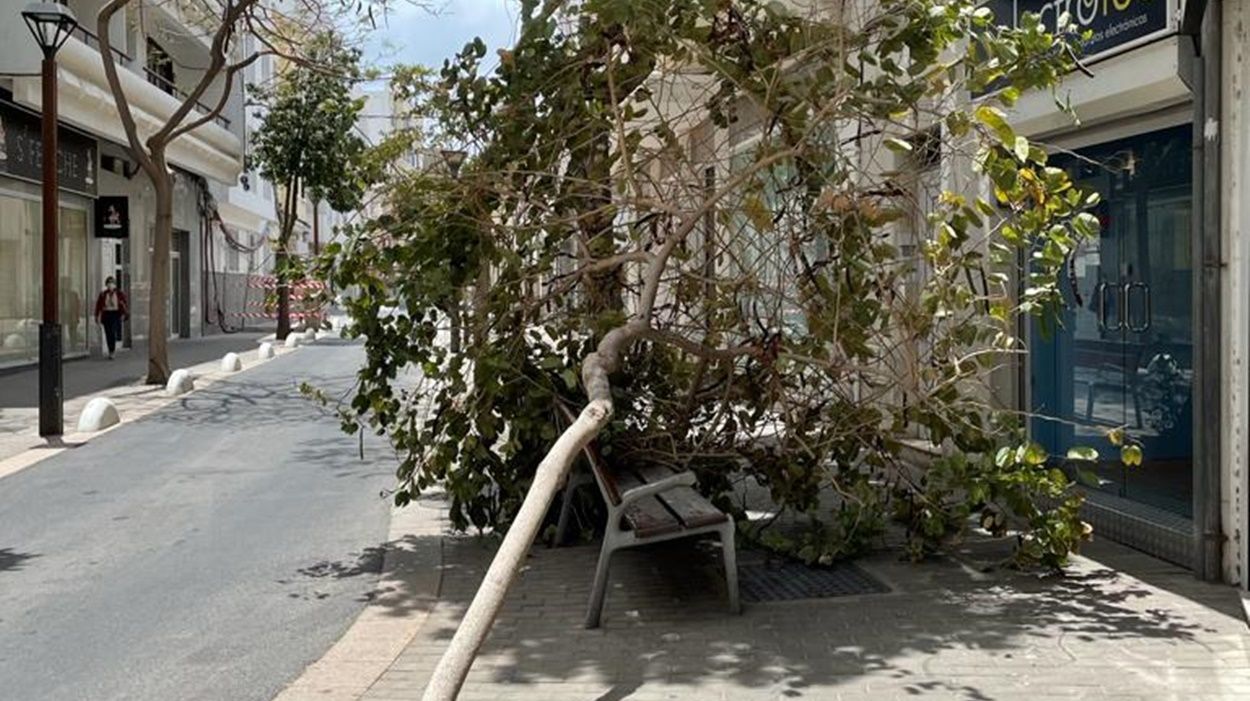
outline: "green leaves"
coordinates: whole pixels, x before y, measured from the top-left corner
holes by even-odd
[[[1022,163],[1028,162],[1030,156],[1030,146],[1027,138],[1020,136],[1016,136],[1014,140],[1013,152],[1017,159]]]
[[[1044,464],[1048,460],[1048,455],[1044,448],[1039,444],[1035,442],[1031,442],[1019,448],[1017,455],[1017,462],[1022,464],[1036,466]]]
[[[1089,447],[1071,447],[1067,452],[1067,460],[1086,462],[1097,462],[1099,458],[1099,454],[1096,449]]]
[[[883,140],[886,147],[898,153],[912,153],[914,149],[913,145],[908,141],[894,137],[890,137]]]
[[[1007,121],[1005,115],[995,107],[988,105],[982,105],[976,109],[974,114],[976,119],[989,129],[995,135],[1002,146],[1012,150],[1016,145],[1016,136],[1014,131]]]
[[[357,120],[364,103],[351,94],[360,75],[360,51],[345,47],[341,37],[328,32],[312,38],[307,45],[308,62],[295,64],[279,75],[272,85],[250,86],[251,99],[263,108],[261,125],[251,136],[250,162],[265,177],[281,188],[301,190],[313,201],[322,201],[337,212],[349,211],[359,206],[365,191],[377,175],[368,168],[367,145],[357,130]],[[296,199],[287,197],[281,215],[284,222],[294,222]]]
[[[554,405],[583,406],[582,363],[602,339],[639,317],[649,280],[658,279],[648,333],[630,339],[610,379],[615,413],[599,442],[606,458],[694,469],[705,493],[723,498],[740,468],[765,487],[778,509],[797,512],[814,527],[771,546],[818,563],[863,552],[891,511],[907,527],[912,555],[924,557],[980,519],[995,533],[1019,530],[1019,561],[1056,567],[1083,537],[1070,480],[1041,445],[1027,441],[1013,412],[997,412],[985,401],[990,373],[1025,346],[1018,332],[1029,314],[1053,325],[1063,264],[1079,241],[1098,234],[1088,200],[1038,146],[1013,130],[1002,108],[1028,90],[1049,87],[1069,63],[1057,39],[1037,23],[999,28],[973,0],[887,0],[867,11],[863,32],[826,15],[799,13],[755,1],[646,3],[607,0],[567,6],[558,22],[537,2],[523,10],[518,41],[490,62],[491,48],[475,40],[436,71],[398,70],[394,94],[417,119],[369,157],[387,176],[379,188],[382,215],[351,232],[326,269],[337,289],[352,290],[353,332],[365,338],[367,359],[352,407],[362,425],[386,432],[405,461],[397,477],[404,495],[445,484],[456,527],[506,528],[555,435]],[[457,178],[441,166],[386,172],[394,155],[467,144],[473,153]],[[316,99],[316,121],[290,116],[292,126],[319,140],[349,105],[328,93]],[[950,453],[901,480],[895,467],[914,464],[904,446],[919,435]],[[1002,91],[969,106],[948,96],[994,85]],[[405,395],[403,383],[417,367],[426,385]],[[1066,462],[1093,463],[1097,453],[1072,451]],[[669,89],[699,75],[699,91]],[[651,268],[661,251],[672,251],[660,271]]]
[[[1126,466],[1130,467],[1141,466],[1143,458],[1143,452],[1140,446],[1133,444],[1129,444],[1121,447],[1121,462]]]

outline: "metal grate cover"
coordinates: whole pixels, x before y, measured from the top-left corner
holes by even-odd
[[[750,602],[770,602],[881,593],[889,592],[889,587],[852,563],[838,563],[830,567],[810,567],[798,562],[784,562],[776,564],[743,565],[739,572],[741,590],[744,598]]]

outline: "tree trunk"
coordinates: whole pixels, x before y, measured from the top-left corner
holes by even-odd
[[[291,332],[290,315],[290,290],[287,283],[286,268],[288,260],[286,249],[285,237],[280,241],[278,249],[275,255],[275,267],[277,282],[277,321],[276,338],[284,341]]]
[[[156,156],[155,160],[159,171],[159,176],[153,178],[156,211],[152,252],[149,303],[148,345],[149,353],[147,376],[145,381],[149,384],[162,385],[167,382],[170,372],[168,356],[168,322],[167,307],[170,296],[169,286],[171,243],[173,227],[173,181],[162,156]]]
[[[285,340],[291,331],[289,274],[287,268],[289,261],[288,245],[293,232],[297,214],[296,209],[298,205],[298,186],[293,183],[287,185],[280,217],[279,237],[275,254],[275,273],[278,299],[276,339]]]

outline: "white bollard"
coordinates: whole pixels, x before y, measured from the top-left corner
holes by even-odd
[[[276,352],[271,342],[265,342],[260,344],[258,352],[258,357],[263,360],[275,358]]]
[[[291,333],[285,340],[283,344],[285,348],[297,348],[300,344],[300,338],[297,334]]]
[[[241,360],[237,353],[229,352],[221,359],[221,371],[229,373],[237,372],[243,369],[243,365]]]
[[[315,329],[309,328],[304,331],[303,338],[304,342],[310,342],[315,341],[317,337]]]
[[[77,427],[77,432],[97,432],[120,422],[120,414],[112,401],[103,397],[98,397],[89,401],[80,416]]]
[[[187,369],[179,369],[172,373],[167,383],[165,390],[166,396],[178,396],[189,392],[194,389],[194,381],[193,377]]]
[[[27,342],[25,337],[18,333],[11,333],[4,338],[3,347],[7,349],[21,349],[27,347]]]

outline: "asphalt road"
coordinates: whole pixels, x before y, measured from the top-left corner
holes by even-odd
[[[296,384],[303,379],[328,389],[345,389],[362,358],[359,346],[317,344],[205,388],[164,409],[0,481],[0,699],[7,701],[110,700],[267,700],[328,649],[354,620],[376,586],[390,510],[378,492],[392,484],[393,460],[380,445],[366,446],[366,461],[360,461],[357,440],[340,433],[337,420],[298,395]]]

